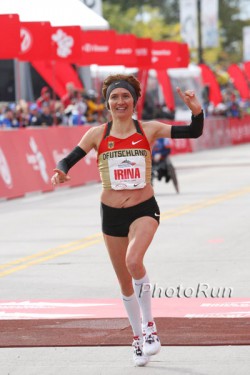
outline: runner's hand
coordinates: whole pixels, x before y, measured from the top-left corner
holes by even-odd
[[[202,107],[193,90],[187,90],[184,92],[178,87],[177,86],[177,91],[180,97],[183,101],[190,109],[191,110],[193,115],[195,116],[201,113],[202,109]]]
[[[51,181],[52,184],[55,185],[66,182],[70,180],[70,176],[67,175],[62,171],[56,168],[57,169],[54,169],[55,174],[52,176]]]

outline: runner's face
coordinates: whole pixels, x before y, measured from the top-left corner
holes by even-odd
[[[127,90],[123,88],[118,88],[113,90],[112,91],[108,101],[110,109],[112,115],[121,117],[130,116],[133,114],[134,106],[134,100],[130,92]]]

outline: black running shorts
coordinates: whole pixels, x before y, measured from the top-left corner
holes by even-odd
[[[134,206],[129,207],[125,208],[115,208],[108,206],[101,202],[101,207],[102,229],[103,233],[111,236],[120,237],[127,237],[129,232],[129,228],[132,222],[137,219],[141,217],[148,216],[154,218],[159,224],[160,218],[160,211],[158,205],[154,196],[149,199]]]

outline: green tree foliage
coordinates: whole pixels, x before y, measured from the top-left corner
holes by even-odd
[[[166,1],[164,0],[103,0],[103,5],[105,8],[106,4],[108,4],[112,6],[114,5],[118,5],[121,10],[121,11],[125,11],[129,9],[130,8],[135,7],[139,9],[145,5],[149,5],[152,7],[159,7],[161,8],[165,6]]]
[[[136,23],[132,29],[132,32],[136,35],[140,37],[149,37],[153,39],[154,40],[158,40],[167,39],[168,37],[168,29],[164,21],[163,17],[160,13],[158,8],[145,7],[144,10],[144,15],[140,14],[137,18],[138,18],[138,22]]]
[[[228,61],[233,62],[238,62],[242,61],[242,30],[244,26],[250,25],[250,20],[244,22],[240,17],[240,0],[219,0],[219,9],[220,31],[220,37],[221,47],[219,52],[218,59],[220,62],[224,62]]]
[[[109,22],[111,28],[115,30],[120,33],[126,33],[131,32],[131,30],[136,22],[136,18],[137,12],[136,8],[129,8],[125,10],[122,10],[120,4],[113,4],[107,1],[103,3],[103,15],[105,19]]]
[[[173,0],[103,0],[103,4],[117,5],[117,3],[121,10],[122,11],[126,11],[130,8],[136,8],[139,14],[142,11],[145,6],[147,7],[156,8],[160,9],[160,13],[164,18],[166,22],[175,23],[179,21],[179,1]]]
[[[172,40],[181,41],[179,19],[179,1],[171,0],[103,0],[103,14],[110,24],[111,28],[115,29],[118,33],[132,33],[140,37],[150,37],[155,40]],[[222,62],[238,62],[242,61],[242,27],[250,25],[250,20],[244,20],[240,19],[240,0],[219,0],[219,24],[220,46],[217,48],[204,51],[205,62],[213,62],[217,61]]]
[[[179,15],[179,1],[173,0],[166,0],[162,3],[164,3],[160,8],[165,20],[166,24],[174,24],[179,23],[180,16]]]
[[[103,0],[103,16],[107,19],[110,24],[111,28],[121,33],[133,33],[140,37],[150,37],[155,40],[172,39],[180,39],[179,35],[176,35],[176,26],[179,22],[179,16],[178,1],[168,0],[140,0],[136,1],[132,0]],[[172,32],[170,26],[175,26]]]

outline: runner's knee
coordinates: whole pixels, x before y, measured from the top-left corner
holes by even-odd
[[[129,272],[132,276],[133,277],[145,267],[143,265],[143,260],[135,254],[129,254],[126,258],[126,265]]]

